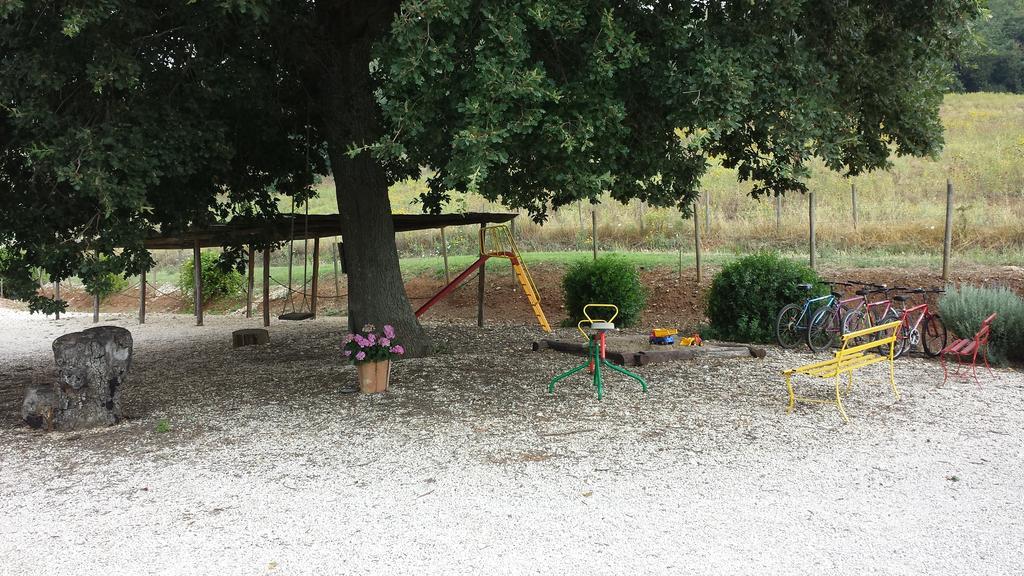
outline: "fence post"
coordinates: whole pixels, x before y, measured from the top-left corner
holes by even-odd
[[[677,282],[681,282],[682,278],[683,252],[683,247],[682,234],[677,235],[678,251],[678,259],[677,278]]]
[[[340,299],[340,288],[338,266],[337,241],[332,241],[331,245],[332,257],[334,272],[335,298],[335,303],[337,306]]]
[[[54,284],[54,298],[55,302],[59,302],[61,297],[60,288],[60,281],[55,279]],[[55,320],[60,320],[60,314],[59,310],[55,312]]]
[[[271,254],[269,246],[263,249],[262,285],[262,291],[263,309],[262,314],[264,327],[270,327],[270,260]]]
[[[592,244],[593,258],[596,262],[598,252],[597,223],[597,219],[596,208],[592,210]]]
[[[942,271],[942,279],[944,283],[948,281],[949,275],[949,263],[951,252],[953,209],[953,187],[951,180],[947,179],[946,188],[946,207]]]
[[[812,191],[808,193],[809,207],[809,264],[812,269],[816,269],[816,249],[815,226],[815,199],[814,192]]]
[[[710,229],[710,207],[709,209],[710,191],[705,191],[703,195],[704,197],[704,216],[705,224],[704,229],[706,233]]]
[[[858,222],[857,199],[857,194],[855,184],[851,184],[851,200],[853,223],[854,229],[857,230],[858,228]]]
[[[93,323],[99,323],[100,299],[100,294],[94,295],[93,316]]]

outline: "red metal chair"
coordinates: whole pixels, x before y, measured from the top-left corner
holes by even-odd
[[[968,357],[975,382],[979,384],[976,371],[976,361],[980,353],[987,369],[991,372],[988,360],[988,343],[992,323],[997,315],[993,313],[983,321],[980,328],[973,338],[963,338],[953,341],[940,352],[940,358],[945,375],[944,382],[950,377],[947,367],[947,356],[954,356],[957,361],[957,367],[954,376],[959,375],[962,366],[966,366]]]

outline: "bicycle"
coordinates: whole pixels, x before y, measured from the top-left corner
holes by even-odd
[[[890,288],[886,284],[876,285],[864,284],[871,289],[864,289],[857,292],[863,299],[863,306],[859,306],[847,312],[842,321],[842,330],[844,334],[870,328],[879,324],[898,320],[900,316],[893,311],[892,302],[889,293],[898,289]],[[885,294],[885,299],[870,302],[866,299],[873,294]]]
[[[776,326],[776,334],[777,342],[784,348],[795,348],[801,340],[806,340],[812,314],[818,307],[815,303],[824,302],[823,306],[828,306],[835,298],[835,294],[831,293],[827,295],[806,299],[802,305],[791,303],[783,307],[778,316]],[[811,291],[813,284],[797,284],[798,288],[804,291]]]
[[[903,324],[899,329],[894,347],[894,358],[898,358],[920,344],[926,355],[930,357],[937,357],[945,347],[947,340],[947,330],[938,314],[932,312],[929,304],[926,299],[924,303],[898,310],[900,319]],[[904,289],[903,291],[913,294],[944,293],[941,289],[926,290],[921,288],[915,289]],[[898,295],[893,297],[894,301],[903,303],[910,299],[906,296]],[[912,313],[918,313],[916,320],[911,323],[910,318]]]
[[[870,305],[867,300],[867,296],[871,293],[867,288],[881,289],[885,286],[850,280],[844,282],[831,282],[829,284],[847,286],[861,286],[866,287],[855,291],[855,296],[843,300],[840,294],[832,293],[837,299],[830,305],[819,310],[813,317],[807,334],[809,347],[816,352],[829,348],[836,345],[841,335],[848,332],[844,321],[849,314],[855,311],[868,309]],[[852,302],[857,302],[856,306],[850,306]]]

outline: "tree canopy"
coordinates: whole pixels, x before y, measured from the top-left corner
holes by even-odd
[[[548,210],[582,199],[596,201],[601,193],[689,211],[710,158],[716,157],[754,184],[754,196],[803,190],[807,159],[820,156],[829,168],[853,174],[887,166],[890,154],[933,155],[942,145],[938,106],[978,3],[966,0],[728,1],[654,2],[450,0],[365,1],[177,0],[16,0],[0,6],[0,244],[9,250],[8,276],[40,266],[56,277],[96,277],[111,270],[137,272],[152,263],[141,242],[146,235],[229,218],[265,218],[276,213],[276,195],[308,196],[316,175],[334,175],[349,267],[350,322],[390,322],[425,343],[401,285],[387,195],[387,186],[426,167],[435,171],[423,204],[428,211],[441,211],[451,191],[474,190],[543,221]]]

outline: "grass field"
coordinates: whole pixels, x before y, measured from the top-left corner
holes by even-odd
[[[1024,242],[1024,144],[1024,95],[978,93],[948,95],[942,109],[947,145],[938,159],[894,158],[892,169],[851,178],[830,172],[817,162],[808,184],[816,197],[818,246],[822,252],[855,253],[863,250],[935,256],[941,249],[945,212],[945,184],[948,177],[955,187],[954,245],[959,252],[992,253],[994,262],[1019,259]],[[749,198],[749,185],[736,182],[735,172],[714,164],[704,179],[703,192],[707,201],[707,215],[703,203],[698,209],[705,249],[726,252],[747,252],[765,246],[800,253],[806,244],[808,199],[800,194],[781,200],[781,219],[777,227],[774,201]],[[676,210],[647,207],[637,202],[625,205],[610,201],[597,205],[599,241],[604,249],[623,251],[645,250],[674,251],[680,243],[692,242],[693,222],[682,220]],[[519,217],[516,232],[523,250],[556,251],[589,248],[591,206],[572,205],[555,212],[543,227]],[[399,235],[399,247],[403,256],[427,256],[440,254],[440,234],[428,231]],[[390,190],[394,212],[418,213],[416,198],[425,186],[423,180],[398,183]],[[506,211],[474,194],[455,195],[448,209],[452,211]],[[475,231],[452,229],[448,231],[449,254],[475,253]],[[332,181],[321,183],[321,195],[311,202],[310,212],[325,213],[337,211]],[[857,187],[858,225],[854,231],[851,204],[851,186]]]

